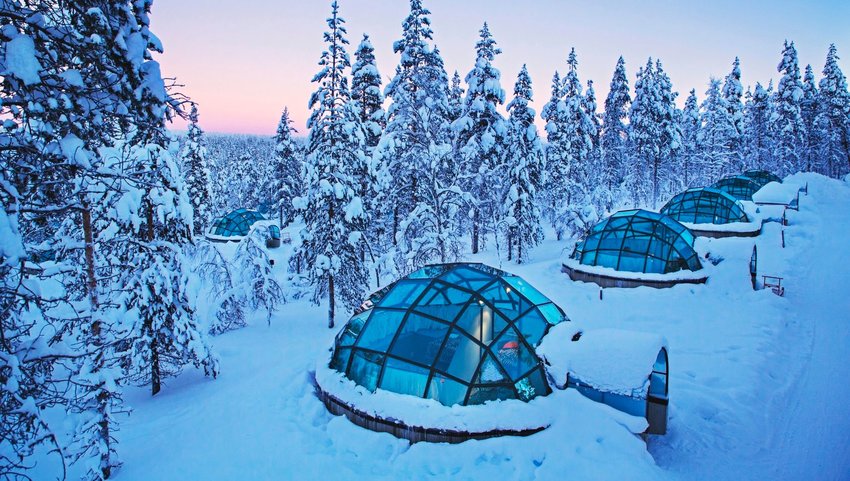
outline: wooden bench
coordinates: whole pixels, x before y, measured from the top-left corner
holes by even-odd
[[[773,292],[775,294],[779,296],[784,296],[784,288],[781,284],[783,279],[782,277],[763,275],[763,288],[770,288]]]

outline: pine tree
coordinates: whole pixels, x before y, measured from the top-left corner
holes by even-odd
[[[528,258],[528,251],[542,241],[543,233],[540,224],[540,213],[537,200],[538,193],[543,184],[543,150],[534,121],[536,112],[528,105],[533,99],[532,81],[524,64],[514,86],[514,99],[506,106],[509,113],[510,142],[507,154],[508,176],[507,183],[509,187],[506,196],[503,200],[503,218],[508,219],[507,240],[508,260],[515,259],[517,263],[524,263]]]
[[[361,303],[363,291],[368,284],[368,275],[359,254],[366,215],[362,200],[357,194],[359,186],[356,180],[366,162],[362,154],[364,138],[356,113],[352,107],[345,70],[351,65],[345,47],[348,43],[343,18],[338,15],[338,5],[335,0],[331,5],[333,14],[327,20],[329,31],[323,35],[328,49],[322,53],[319,64],[321,69],[312,80],[319,85],[308,103],[313,112],[308,120],[309,136],[305,179],[306,191],[304,197],[296,199],[295,203],[304,218],[305,226],[301,233],[302,243],[296,247],[295,259],[301,259],[308,266],[307,279],[313,291],[312,299],[315,304],[328,297],[328,327],[334,328],[337,297],[351,310]]]
[[[693,186],[711,184],[702,167],[700,151],[698,143],[698,138],[700,134],[700,114],[695,90],[691,89],[679,119],[679,124],[682,135],[682,147],[678,156],[681,170],[682,188],[689,188]]]
[[[544,200],[544,215],[554,227],[560,188],[564,185],[556,183],[563,178],[560,174],[550,172],[554,166],[562,166],[566,155],[562,150],[560,119],[558,115],[559,106],[563,101],[563,84],[559,72],[555,71],[552,78],[550,99],[542,108],[541,117],[545,124],[544,129],[546,133],[545,155],[544,170],[550,174],[546,176],[546,183],[543,194]]]
[[[293,139],[292,134],[297,131],[293,128],[288,110],[285,106],[278,125],[274,139],[274,151],[269,174],[269,186],[266,190],[273,207],[279,214],[279,225],[282,229],[295,218],[292,214],[294,209],[292,203],[293,199],[301,195],[303,191],[303,162]]]
[[[355,51],[355,62],[352,68],[352,79],[351,98],[355,105],[355,109],[365,132],[365,144],[370,151],[376,147],[386,125],[386,115],[382,106],[384,99],[381,87],[382,82],[375,60],[374,49],[368,35],[364,34],[361,42]]]
[[[465,91],[462,86],[461,82],[461,78],[458,72],[456,70],[452,77],[448,96],[449,112],[448,121],[453,122],[459,118],[463,113],[463,100]]]
[[[602,123],[602,133],[600,137],[600,142],[604,172],[603,179],[609,192],[613,193],[624,181],[628,154],[629,132],[626,122],[631,102],[628,81],[626,76],[624,59],[619,57],[605,102]]]
[[[477,199],[472,214],[471,250],[473,254],[478,252],[483,243],[483,235],[488,226],[493,231],[498,223],[501,179],[503,179],[507,129],[507,125],[498,108],[505,101],[505,93],[500,84],[500,72],[491,63],[501,52],[491,34],[488,25],[484,22],[476,48],[476,65],[464,78],[468,86],[464,104],[464,114],[451,125],[456,134],[465,181],[462,187]]]
[[[783,58],[777,68],[782,75],[776,92],[775,113],[771,122],[771,129],[775,144],[774,161],[776,165],[774,170],[777,175],[783,176],[805,168],[804,162],[805,128],[801,114],[800,105],[803,95],[803,87],[801,82],[796,50],[793,43],[784,42]]]
[[[832,44],[829,49],[819,85],[821,104],[821,111],[818,122],[819,128],[827,139],[823,161],[826,165],[823,170],[833,176],[840,176],[850,172],[850,94],[845,76],[838,65],[838,58],[836,46]]]
[[[197,236],[203,235],[204,231],[212,220],[212,208],[211,177],[207,157],[207,151],[204,143],[203,132],[198,125],[198,115],[197,106],[193,102],[189,116],[190,122],[185,143],[181,155],[181,162],[186,170],[186,178],[188,193],[193,209],[193,226],[192,233]]]
[[[743,158],[743,105],[742,101],[743,89],[740,81],[741,77],[740,64],[739,58],[736,57],[731,71],[725,78],[722,89],[722,96],[727,107],[729,116],[734,126],[734,131],[729,139],[729,148],[732,158],[732,171],[742,171],[744,159]]]
[[[749,169],[771,170],[775,167],[773,158],[774,148],[773,133],[770,128],[770,124],[774,109],[772,98],[772,85],[767,90],[758,82],[754,90],[745,104],[744,140],[746,164],[744,168]]]
[[[611,173],[606,169],[602,160],[601,143],[602,128],[600,120],[601,116],[597,112],[597,102],[592,80],[588,80],[586,93],[583,102],[583,107],[593,127],[591,134],[591,151],[588,163],[588,177],[590,196],[597,212],[604,212],[610,210],[613,205],[613,193],[608,187],[612,182],[607,176]]]
[[[699,148],[701,169],[707,182],[715,182],[723,176],[731,173],[737,170],[734,161],[735,156],[731,147],[734,143],[733,139],[737,136],[736,128],[727,103],[721,92],[721,88],[719,79],[711,78],[709,84],[709,88],[706,92],[706,97],[701,106],[700,121],[701,125],[697,137]]]
[[[803,95],[800,102],[800,111],[802,120],[805,130],[803,152],[803,160],[801,164],[805,171],[811,172],[815,171],[819,163],[818,151],[818,147],[823,144],[826,139],[822,138],[822,132],[817,129],[817,116],[820,111],[820,99],[811,65],[807,65],[804,70],[803,87],[802,85]]]

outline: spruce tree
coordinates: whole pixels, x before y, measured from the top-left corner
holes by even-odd
[[[774,144],[773,133],[770,127],[771,120],[774,111],[772,91],[772,85],[766,90],[760,83],[756,83],[754,90],[745,103],[744,140],[746,162],[744,168],[749,169],[771,170],[775,168],[773,157],[774,151]]]
[[[838,65],[838,56],[836,47],[833,43],[829,49],[819,85],[821,104],[818,124],[827,140],[824,158],[825,166],[824,171],[833,176],[838,177],[850,172],[850,94],[845,76]]]
[[[503,216],[507,221],[507,242],[508,260],[514,260],[518,263],[524,263],[528,258],[528,251],[542,241],[543,233],[540,224],[540,213],[538,205],[538,194],[543,184],[543,166],[544,154],[535,123],[535,112],[529,105],[533,98],[532,81],[524,64],[516,80],[513,100],[506,106],[509,114],[510,141],[507,156],[508,175],[506,196],[503,200]]]
[[[272,208],[278,212],[280,229],[284,227],[294,219],[294,209],[292,201],[303,193],[303,162],[292,135],[296,131],[292,125],[292,121],[287,107],[285,107],[281,116],[274,138],[274,150],[269,173],[269,186],[266,190]]]
[[[625,70],[624,58],[619,56],[611,82],[609,91],[605,101],[601,129],[600,144],[604,174],[603,179],[606,183],[606,187],[611,194],[622,185],[625,177],[625,170],[628,160],[629,129],[626,123],[631,102],[628,81]]]
[[[386,125],[386,115],[382,106],[384,99],[381,87],[382,83],[375,59],[373,47],[368,35],[364,34],[362,40],[355,51],[355,62],[352,68],[352,79],[351,98],[355,105],[355,109],[365,132],[365,144],[369,152],[376,147]]]
[[[456,70],[452,77],[448,96],[449,112],[448,121],[453,122],[459,118],[463,113],[463,100],[465,91],[462,86],[461,82],[461,78],[458,72]]]
[[[793,42],[789,43],[785,41],[782,59],[777,68],[782,75],[776,92],[775,109],[775,114],[772,118],[771,125],[772,134],[775,141],[773,154],[775,165],[775,174],[782,176],[796,172],[804,168],[805,125],[802,118],[800,106],[803,95],[803,86],[801,82],[796,50]]]
[[[491,34],[488,25],[484,22],[476,48],[476,60],[474,68],[464,78],[468,86],[464,103],[464,114],[451,125],[456,134],[460,157],[463,167],[464,187],[476,200],[472,215],[471,253],[477,253],[483,244],[483,237],[488,227],[493,231],[498,223],[501,180],[503,176],[507,129],[506,123],[497,107],[505,102],[505,93],[500,84],[500,72],[491,63],[501,52]]]
[[[546,177],[546,184],[544,188],[544,215],[554,227],[559,195],[559,190],[564,184],[556,184],[563,176],[551,172],[554,166],[562,166],[566,153],[562,151],[563,145],[560,140],[561,136],[561,120],[558,115],[560,104],[563,108],[563,84],[559,72],[555,71],[552,79],[550,100],[542,107],[541,118],[545,122],[544,129],[546,133],[545,156],[545,171],[549,173]]]
[[[334,328],[337,298],[350,310],[360,304],[364,290],[368,285],[368,275],[360,254],[365,218],[362,199],[358,196],[359,186],[356,179],[366,161],[362,153],[364,140],[358,118],[352,104],[345,71],[350,67],[349,57],[345,49],[347,44],[345,22],[339,15],[338,2],[331,3],[332,15],[326,20],[329,30],[323,34],[328,49],[322,53],[319,63],[321,69],[312,79],[318,86],[310,99],[309,106],[312,110],[308,123],[309,133],[304,196],[294,201],[306,222],[294,258],[304,262],[307,267],[306,278],[312,290],[312,300],[317,304],[326,297],[328,301],[328,327]]]
[[[719,79],[711,78],[709,84],[709,88],[706,92],[706,97],[701,106],[700,121],[701,125],[697,137],[699,148],[701,169],[707,183],[715,182],[725,175],[729,174],[737,170],[734,160],[735,155],[731,147],[734,143],[733,139],[737,136],[737,131],[727,102],[721,92],[721,88]]]
[[[728,147],[731,153],[732,170],[741,171],[743,167],[743,105],[742,100],[743,92],[743,88],[740,81],[741,77],[740,62],[737,56],[733,63],[732,70],[725,78],[722,89],[722,95],[735,130],[730,137]]]
[[[687,188],[698,185],[706,185],[710,183],[701,166],[701,159],[698,141],[701,126],[699,109],[695,89],[691,89],[679,119],[679,124],[682,135],[682,147],[679,153],[678,158],[681,170],[682,187]]]
[[[802,87],[803,93],[800,103],[800,112],[805,131],[801,165],[804,170],[810,172],[816,171],[820,161],[818,149],[826,140],[823,136],[823,132],[817,128],[817,117],[820,110],[820,99],[811,65],[806,65],[804,72],[803,85]]]
[[[196,236],[202,235],[212,220],[213,215],[212,206],[211,177],[207,157],[207,150],[204,144],[203,132],[198,125],[198,114],[197,105],[193,103],[189,117],[189,124],[185,144],[181,153],[181,162],[185,169],[188,194],[193,210],[193,226],[192,233]]]

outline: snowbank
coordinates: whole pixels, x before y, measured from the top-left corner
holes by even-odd
[[[800,187],[795,183],[788,183],[770,182],[753,194],[753,200],[756,204],[779,205],[785,205],[789,206],[797,204]]]
[[[700,281],[704,280],[709,276],[706,267],[706,261],[700,260],[704,268],[697,271],[683,270],[665,274],[624,271],[620,271],[612,268],[601,266],[590,266],[582,264],[577,259],[566,258],[562,260],[563,266],[581,272],[593,275],[640,281],[657,281],[666,282],[689,281]]]
[[[604,391],[636,397],[645,397],[649,383],[649,377],[658,354],[663,347],[669,351],[666,339],[659,335],[643,332],[615,329],[597,329],[585,330],[573,323],[563,323],[552,327],[536,351],[548,362],[547,370],[562,389],[565,385],[568,375],[578,378],[583,382]],[[572,340],[579,331],[581,335],[577,341]]]

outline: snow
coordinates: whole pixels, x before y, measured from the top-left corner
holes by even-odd
[[[39,83],[41,80],[39,73],[42,67],[35,55],[35,46],[33,40],[28,35],[18,34],[5,44],[5,57],[6,63],[5,68],[6,72],[15,76],[29,86]]]
[[[703,268],[697,271],[684,270],[668,273],[649,273],[622,271],[603,266],[592,266],[581,264],[577,259],[565,258],[562,261],[563,265],[574,270],[594,275],[634,280],[665,281],[702,280],[708,277],[711,270],[711,264],[703,259],[701,261]],[[695,248],[699,246],[700,239],[696,239]],[[702,253],[701,249],[696,249],[698,253]]]
[[[789,179],[811,186],[799,212],[790,211],[783,249],[780,242],[781,224],[767,223],[756,238],[697,239],[697,250],[724,260],[715,266],[705,263],[712,276],[706,284],[683,284],[667,289],[605,289],[601,300],[598,285],[571,281],[561,270],[562,252],[572,242],[548,240],[532,252],[530,262],[520,265],[500,261],[491,245],[486,252],[463,260],[485,262],[523,277],[565,310],[573,322],[561,324],[551,334],[577,326],[585,332],[581,341],[612,339],[604,330],[634,331],[628,342],[664,336],[670,343],[670,397],[668,434],[643,441],[633,433],[644,431],[645,421],[594,402],[568,388],[524,406],[541,406],[541,412],[519,413],[508,403],[481,406],[494,421],[531,425],[542,420],[550,427],[529,437],[503,437],[452,445],[409,442],[357,427],[343,417],[331,416],[314,393],[310,370],[327,386],[321,365],[337,331],[325,328],[327,305],[313,306],[305,300],[291,300],[266,324],[264,315],[256,315],[249,327],[212,338],[221,360],[221,373],[215,381],[192,369],[166,382],[163,392],[152,398],[146,388],[125,388],[124,398],[133,413],[119,416],[118,449],[124,465],[113,477],[118,481],[157,479],[331,479],[338,480],[387,479],[556,480],[568,475],[577,479],[612,480],[845,479],[850,471],[850,420],[845,405],[850,396],[850,328],[850,268],[836,254],[846,250],[850,221],[850,184],[807,173]],[[486,416],[458,419],[457,408],[436,409],[429,401],[388,394],[374,398],[378,409],[405,409],[404,416],[450,425],[484,423]],[[759,246],[759,274],[784,276],[785,298],[750,286],[748,264],[753,245]],[[59,467],[46,455],[31,474],[34,479],[54,479]],[[619,369],[599,368],[598,376],[618,385],[635,384]],[[277,258],[274,270],[282,282],[287,277],[285,258]],[[350,384],[337,388],[355,396],[357,389]],[[79,477],[80,466],[73,466],[67,478]],[[233,249],[233,243],[215,246]]]
[[[670,355],[666,340],[660,335],[636,331],[617,329],[582,329],[579,323],[566,322],[554,326],[543,340],[537,351],[549,363],[547,370],[562,388],[566,383],[568,374],[600,390],[630,396],[645,396],[653,366],[661,349],[665,347]],[[572,340],[574,335],[581,332],[581,337],[576,341]]]
[[[732,222],[723,224],[705,223],[699,223],[679,222],[689,229],[698,231],[709,232],[725,232],[745,234],[753,233],[759,231],[762,225],[761,221],[756,221],[752,222]]]
[[[788,183],[770,182],[753,194],[753,201],[757,204],[773,204],[790,205],[797,200],[799,192],[799,188],[798,184]]]

